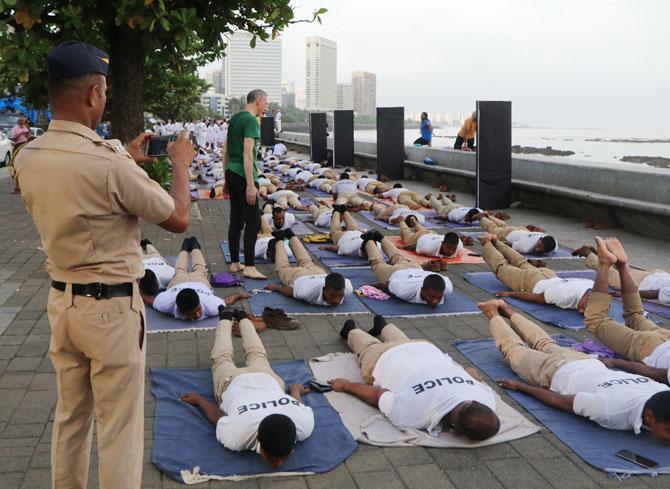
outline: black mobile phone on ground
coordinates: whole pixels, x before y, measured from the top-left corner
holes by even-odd
[[[169,142],[176,140],[176,135],[168,135],[166,136],[152,136],[149,140],[147,151],[147,156],[154,157],[167,155],[167,146]]]
[[[324,394],[325,393],[330,392],[333,390],[331,386],[330,385],[326,383],[322,383],[315,380],[313,380],[309,382],[309,386],[312,391]]]
[[[616,456],[648,469],[653,469],[658,467],[658,463],[654,461],[625,449],[619,451],[615,454]]]

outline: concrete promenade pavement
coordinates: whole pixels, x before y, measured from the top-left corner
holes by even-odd
[[[10,194],[12,181],[0,178],[0,488],[50,488],[49,456],[52,421],[56,402],[55,379],[48,354],[50,330],[46,313],[46,304],[50,283],[44,268],[44,255],[39,238],[19,196]],[[546,429],[526,439],[480,449],[378,448],[363,445],[343,464],[327,474],[302,477],[255,479],[239,482],[209,482],[198,487],[253,489],[326,488],[478,488],[571,488],[614,487],[629,488],[668,487],[670,476],[651,477],[639,475],[622,482],[588,466]],[[338,334],[344,318],[324,314],[301,321],[302,327],[295,331],[268,330],[261,335],[271,361],[284,361],[349,350]],[[193,332],[148,334],[147,367],[190,368],[209,368],[214,330]],[[428,338],[465,365],[470,365],[451,345],[452,340],[489,337],[488,322],[482,314],[443,318],[398,319],[394,322],[412,338]],[[194,204],[188,235],[198,235],[212,272],[228,270],[218,245],[227,235],[229,211],[227,201],[206,200]],[[575,220],[522,209],[511,210],[513,224],[537,224],[556,234],[561,244],[578,247],[597,233]],[[614,229],[596,232],[621,237],[635,266],[670,268],[670,246],[663,240],[636,236]],[[155,404],[146,381],[145,412],[146,419],[143,488],[185,487],[160,473],[151,463]],[[184,236],[165,232],[154,225],[143,225],[143,234],[165,255],[176,255]],[[492,297],[461,279],[466,271],[487,271],[486,265],[455,265],[448,270],[454,286],[476,300],[485,300]],[[550,263],[553,268],[563,270],[583,267],[579,260],[557,260]],[[89,488],[97,487],[97,465],[94,442]],[[561,330],[546,325],[548,332],[568,334],[581,339],[585,333]],[[534,418],[495,386],[507,401],[533,422]],[[366,329],[371,326],[372,314],[354,318]],[[430,186],[410,181],[407,186],[427,192]],[[458,201],[472,202],[472,196],[458,194]],[[269,266],[260,266],[262,272],[274,273]]]

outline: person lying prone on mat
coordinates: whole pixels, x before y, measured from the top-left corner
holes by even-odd
[[[415,192],[403,187],[401,183],[394,184],[392,189],[382,193],[379,196],[390,199],[397,203],[406,205],[412,209],[418,209],[421,207],[429,207],[429,201]]]
[[[368,193],[373,194],[381,194],[387,192],[392,189],[388,185],[378,180],[373,178],[369,175],[362,175],[356,182],[359,189]]]
[[[200,249],[200,245],[195,237],[184,239],[180,252],[177,257],[175,267],[175,275],[168,285],[166,290],[155,295],[145,293],[141,291],[144,302],[160,312],[173,315],[175,318],[194,321],[217,315],[219,306],[231,305],[241,299],[250,297],[250,293],[242,292],[230,295],[225,300],[214,295],[208,278],[206,262]],[[191,272],[188,268],[189,254],[191,259]]]
[[[433,308],[444,303],[444,295],[452,294],[453,288],[451,281],[445,276],[425,270],[418,264],[409,259],[378,231],[374,230],[364,233],[361,237],[363,241],[362,248],[366,253],[373,272],[380,282],[372,285],[395,296],[399,299],[408,302],[420,304],[427,304]],[[385,262],[382,250],[389,258],[389,263]],[[376,243],[381,243],[381,252]]]
[[[496,218],[485,211],[475,216],[473,220],[479,220],[481,226],[486,232],[494,235],[500,240],[504,241],[518,252],[526,254],[533,254],[541,256],[551,253],[559,247],[556,238],[543,232],[532,232],[526,228],[507,225],[504,221]]]
[[[414,216],[419,224],[424,225],[425,223],[425,216],[419,212],[410,209],[405,204],[398,204],[389,206],[379,203],[373,203],[371,209],[376,219],[381,221],[396,225],[408,216]]]
[[[280,467],[290,456],[297,442],[303,441],[312,434],[314,427],[314,415],[312,409],[301,402],[301,396],[310,390],[300,384],[290,385],[286,394],[284,381],[276,375],[269,364],[266,351],[253,325],[244,311],[227,312],[221,307],[218,312],[220,320],[217,327],[214,345],[211,353],[213,382],[217,404],[211,403],[198,393],[190,392],[182,395],[180,399],[199,408],[210,423],[216,426],[216,439],[227,449],[240,452],[249,450],[257,453],[274,468]],[[237,367],[234,362],[234,346],[232,340],[233,318],[239,323],[245,355],[245,367]]]
[[[261,231],[258,233],[254,250],[254,254],[255,258],[265,259],[273,264],[275,261],[275,246],[278,240],[272,235],[273,231],[272,227],[268,223],[265,219],[261,219]],[[285,240],[284,242],[285,248],[288,258],[293,257],[293,253]]]
[[[336,181],[330,179],[317,176],[314,176],[309,180],[308,185],[309,187],[314,188],[326,193],[331,193],[334,185],[335,185]]]
[[[291,207],[303,210],[307,210],[307,206],[303,206],[300,202],[299,195],[291,190],[280,190],[268,195],[267,198],[272,201],[278,206],[284,208]]]
[[[496,413],[496,398],[492,389],[482,382],[478,372],[473,369],[465,369],[427,340],[411,340],[395,325],[387,323],[381,315],[375,315],[374,327],[367,333],[357,327],[353,320],[347,320],[340,332],[352,351],[357,355],[365,385],[341,378],[331,379],[329,383],[335,391],[351,394],[378,409],[397,427],[424,430],[432,436],[439,436],[440,432],[451,431],[472,441],[481,441],[493,437],[500,430],[500,421]]]
[[[626,267],[632,280],[639,290],[639,294],[642,299],[649,300],[656,300],[665,305],[670,305],[670,273],[661,269],[641,270]],[[589,243],[571,252],[576,256],[582,256],[586,258],[585,265],[590,268],[597,271],[600,268],[598,252]],[[622,281],[616,266],[612,266],[609,270],[608,281],[608,286],[620,292],[622,286]]]
[[[413,215],[408,215],[405,219],[399,223],[401,238],[404,244],[403,249],[414,251],[421,255],[433,257],[443,257],[452,258],[464,253],[463,245],[458,235],[453,232],[448,232],[443,236],[436,233],[422,226]]]
[[[166,288],[175,275],[175,269],[169,265],[148,239],[144,239],[140,241],[143,258],[143,263],[145,270],[145,274],[139,281],[140,292],[149,295],[156,295],[159,290]]]
[[[283,208],[279,206],[272,206],[268,202],[263,208],[263,213],[260,219],[270,226],[271,230],[283,230],[292,227],[296,222],[296,218],[294,214],[288,212]]]
[[[518,391],[528,395],[548,406],[585,417],[608,429],[619,430],[631,430],[638,435],[645,426],[662,443],[670,442],[670,387],[657,382],[648,377],[609,369],[604,363],[584,353],[560,346],[539,326],[512,310],[508,304],[500,300],[492,300],[479,304],[480,309],[490,320],[490,330],[504,362],[525,382],[509,379],[496,379],[497,383],[505,388]],[[503,318],[511,320],[511,326]]]
[[[342,303],[347,295],[351,295],[354,291],[351,282],[338,273],[327,273],[322,268],[315,264],[301,242],[290,229],[282,231],[276,231],[272,234],[278,240],[275,245],[275,264],[277,273],[282,285],[272,284],[266,285],[266,289],[278,292],[285,296],[293,298],[317,305],[330,307],[334,307]],[[291,266],[283,244],[283,239],[288,239],[290,247],[296,259],[296,267]]]
[[[492,234],[484,234],[478,238],[483,246],[483,258],[497,278],[513,291],[495,293],[496,297],[511,297],[530,302],[542,304],[552,304],[564,309],[575,309],[583,315],[594,283],[591,279],[571,278],[560,278],[550,269],[542,267],[538,268],[531,264],[515,250],[505,244]]]
[[[319,249],[331,251],[336,253],[341,256],[350,256],[365,257],[364,252],[362,249],[363,240],[361,237],[364,232],[358,229],[352,216],[346,209],[346,205],[334,205],[331,210],[330,231],[330,235],[334,245],[327,245],[319,246]],[[346,229],[342,229],[342,220],[345,223]]]
[[[435,219],[448,221],[459,224],[466,224],[475,221],[478,215],[482,212],[481,209],[461,205],[455,203],[447,197],[441,193],[436,196],[432,195],[429,200],[429,206],[436,211],[437,215]]]
[[[619,240],[612,238],[606,240],[596,236],[598,261],[600,266],[597,272],[594,289],[589,299],[585,314],[585,323],[588,330],[599,341],[625,359],[612,359],[606,362],[607,366],[623,369],[629,372],[644,375],[662,383],[670,384],[670,330],[660,327],[645,317],[641,300],[636,283],[627,264],[628,259],[624,249]],[[610,319],[609,314],[611,296],[608,292],[608,281],[612,267],[616,269],[621,288],[621,295],[624,311],[625,325]]]

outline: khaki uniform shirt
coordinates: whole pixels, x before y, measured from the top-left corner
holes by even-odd
[[[53,280],[72,283],[87,283],[100,282],[108,284],[132,282],[144,275],[139,243],[138,216],[154,224],[166,221],[175,209],[173,199],[140,168],[118,140],[104,140],[92,130],[78,123],[54,119],[45,134],[26,144],[15,160],[16,171],[22,192],[22,198],[35,223],[47,256],[46,269]]]

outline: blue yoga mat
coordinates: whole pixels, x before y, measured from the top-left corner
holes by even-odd
[[[361,302],[355,294],[346,297],[343,303],[335,307],[320,306],[284,296],[278,292],[262,291],[264,292],[253,293],[252,290],[257,289],[262,290],[268,282],[260,280],[255,280],[244,278],[244,285],[245,289],[253,294],[249,301],[252,313],[256,315],[260,316],[265,307],[282,308],[287,315],[314,315],[318,314],[339,315],[369,313],[368,309]]]
[[[452,294],[446,296],[443,304],[435,308],[422,304],[409,303],[393,297],[384,301],[363,297],[358,297],[373,313],[382,315],[386,317],[438,316],[466,314],[475,314],[480,312],[475,303],[461,292],[454,290]],[[355,289],[363,285],[379,282],[370,268],[338,268],[333,270],[350,279]]]
[[[228,241],[224,241],[220,243],[220,247],[224,256],[226,263],[231,264],[231,257],[229,245]],[[255,264],[270,264],[271,262],[263,258],[255,258]],[[242,249],[240,249],[240,260],[243,264],[244,260],[244,253]],[[290,262],[295,262],[295,258],[292,256],[290,256],[289,259]]]
[[[539,255],[522,253],[522,257],[523,256],[528,259],[538,259],[542,260],[551,259],[577,259],[580,257],[573,257],[571,250],[564,248],[560,247],[548,255]],[[476,240],[486,232],[481,230],[479,231],[462,231],[458,233],[464,236],[470,237]]]
[[[608,472],[625,473],[637,473],[670,472],[670,450],[658,443],[648,431],[643,430],[642,434],[636,436],[632,432],[608,430],[585,418],[548,407],[531,397],[515,391],[505,391],[589,465]],[[480,340],[458,340],[453,343],[458,350],[494,381],[498,378],[518,378],[502,360],[492,338]],[[658,462],[661,469],[648,470],[619,458],[614,454],[621,449],[626,449]],[[555,335],[556,342],[562,346],[571,346],[575,340],[562,335]]]
[[[431,217],[430,221],[433,222],[438,223],[450,229],[468,229],[475,228],[479,227],[479,221],[475,221],[470,223],[457,223],[449,221],[443,220],[439,220]]]
[[[330,233],[330,226],[317,226],[312,222],[312,218],[311,214],[305,213],[300,214],[296,214],[297,218],[302,221],[308,226],[320,233]],[[359,219],[354,215],[353,218],[357,228],[362,231],[366,231],[370,229],[369,225]]]
[[[360,211],[360,214],[382,228],[387,229],[395,230],[399,229],[399,226],[380,220],[376,219],[374,213],[371,211]],[[430,229],[439,227],[441,226],[430,220],[427,217],[423,226]],[[426,215],[430,213],[434,213],[434,211],[420,211],[419,213]]]
[[[503,297],[504,300],[519,309],[529,314],[539,320],[557,327],[569,329],[580,329],[585,327],[584,320],[584,316],[575,310],[569,309],[562,309],[553,305],[532,303],[509,297]],[[465,280],[481,289],[493,294],[499,292],[511,290],[495,277],[492,272],[475,272],[464,274]],[[614,301],[610,308],[610,316],[615,320],[623,323],[622,306],[620,302]],[[568,278],[568,276],[560,272],[556,274],[560,277]]]
[[[332,245],[332,243],[304,243],[305,247],[315,256],[319,259],[324,266],[328,268],[334,267],[363,266],[368,266],[368,261],[364,258],[356,256],[346,256],[338,255],[336,252],[324,250],[320,250],[318,246],[327,245]]]
[[[217,441],[214,425],[210,424],[198,408],[179,400],[179,396],[190,391],[198,392],[210,401],[215,402],[211,369],[150,369],[151,391],[156,399],[152,461],[157,468],[179,482],[183,482],[181,470],[193,471],[194,467],[200,467],[200,473],[222,477],[247,476],[285,472],[320,473],[330,471],[346,460],[357,448],[357,444],[336,413],[322,394],[308,393],[303,399],[305,404],[313,409],[315,418],[315,427],[311,436],[304,441],[297,444],[294,452],[279,469],[274,469],[258,455],[250,451],[236,452],[226,449]],[[273,364],[273,369],[287,383],[306,383],[313,378],[304,360]]]
[[[147,333],[168,332],[212,329],[217,327],[218,321],[218,316],[209,317],[198,321],[190,321],[177,319],[170,315],[159,312],[154,309],[150,306],[145,306],[146,325],[145,325]]]
[[[317,197],[331,197],[333,196],[329,193],[322,191],[319,189],[312,187],[308,187],[307,190],[308,192]]]

